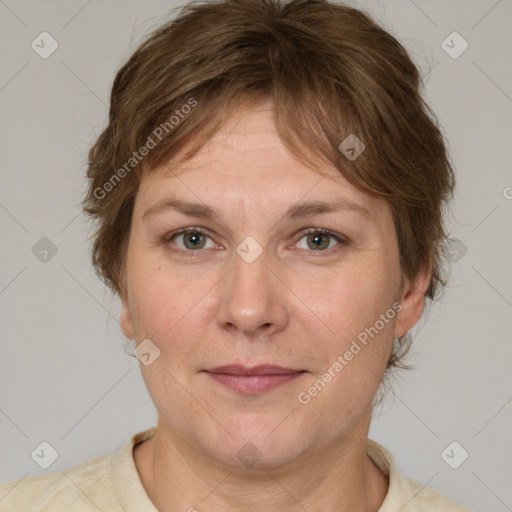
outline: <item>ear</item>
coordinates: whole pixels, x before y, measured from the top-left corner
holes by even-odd
[[[123,333],[126,338],[130,339],[134,338],[133,328],[133,324],[130,311],[124,300],[122,300],[122,307],[120,317],[120,325]]]
[[[405,279],[402,292],[401,299],[402,310],[400,310],[395,326],[395,338],[399,338],[403,336],[418,322],[421,317],[425,300],[425,296],[431,279],[431,272],[430,265],[426,265],[413,280]]]

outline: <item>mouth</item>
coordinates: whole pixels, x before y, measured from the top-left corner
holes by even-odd
[[[262,365],[254,367],[246,367],[239,365],[227,365],[210,369],[205,371],[210,378],[223,385],[235,391],[245,394],[257,394],[267,392],[299,378],[302,374],[307,373],[306,370],[299,370],[272,365]]]

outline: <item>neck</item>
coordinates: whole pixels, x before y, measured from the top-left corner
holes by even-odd
[[[313,454],[305,454],[286,466],[263,470],[231,468],[221,464],[182,439],[174,437],[165,424],[159,418],[157,434],[134,448],[134,458],[139,475],[149,497],[160,512],[169,512],[179,510],[194,512],[206,509],[210,512],[248,512],[292,512],[301,507],[309,512],[377,512],[387,493],[388,479],[366,454],[367,429],[364,436],[349,440],[342,446],[332,446]]]

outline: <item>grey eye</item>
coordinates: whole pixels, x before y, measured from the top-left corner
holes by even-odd
[[[297,247],[304,249],[312,250],[316,251],[323,250],[330,248],[335,244],[337,240],[335,236],[327,233],[316,231],[307,234],[300,239],[297,245]],[[300,244],[302,240],[305,240],[305,246]]]
[[[209,237],[197,231],[189,231],[177,235],[173,238],[177,246],[183,249],[190,250],[205,249],[203,248],[213,247],[214,245],[213,241],[210,240],[210,246],[207,246],[208,241]],[[181,245],[176,240],[182,239]]]

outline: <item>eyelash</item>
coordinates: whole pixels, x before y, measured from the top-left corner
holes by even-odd
[[[201,249],[195,250],[176,249],[170,247],[171,241],[182,234],[193,233],[204,235],[211,239],[212,238],[209,233],[201,228],[188,227],[186,228],[182,228],[167,234],[164,238],[164,242],[168,244],[171,251],[177,253],[192,257],[194,257],[196,253],[202,252]],[[326,253],[331,254],[331,251],[338,249],[341,246],[346,245],[348,241],[347,239],[328,230],[320,228],[308,228],[302,231],[301,231],[295,243],[296,244],[306,236],[310,234],[319,234],[328,236],[335,239],[338,243],[336,246],[321,250],[314,250],[310,249],[309,252],[314,253]]]

